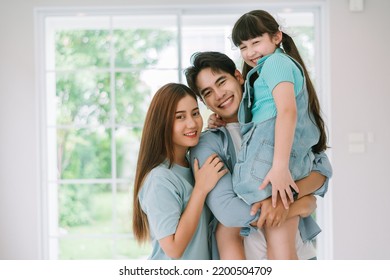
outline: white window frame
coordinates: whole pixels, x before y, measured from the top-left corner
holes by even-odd
[[[330,132],[330,103],[329,84],[330,80],[328,60],[329,54],[329,40],[327,24],[329,19],[327,2],[293,3],[287,2],[274,4],[264,3],[260,5],[251,4],[229,5],[180,5],[148,6],[107,7],[73,8],[38,8],[34,9],[35,23],[35,42],[36,74],[36,88],[38,99],[39,124],[40,162],[40,172],[39,176],[41,195],[40,199],[41,203],[40,213],[42,225],[41,227],[42,259],[48,259],[52,256],[49,249],[54,247],[49,244],[49,228],[48,215],[49,211],[48,186],[48,165],[47,158],[48,150],[54,147],[48,147],[46,126],[47,122],[46,114],[48,107],[46,103],[45,54],[47,50],[45,43],[45,18],[51,16],[73,16],[78,14],[99,15],[130,15],[177,13],[179,30],[181,27],[180,15],[200,14],[243,13],[255,9],[264,9],[272,13],[290,9],[296,11],[309,11],[314,13],[315,17],[316,57],[315,55],[316,86],[320,97],[320,101],[325,117],[327,125]],[[317,253],[318,259],[333,259],[332,197],[331,186],[326,198],[318,200],[317,221],[323,230],[317,239]],[[182,70],[180,37],[181,35],[179,31],[179,44],[178,48],[179,66],[178,80],[182,83]]]

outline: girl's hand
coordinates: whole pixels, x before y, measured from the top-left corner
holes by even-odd
[[[226,125],[226,121],[225,123],[220,116],[215,113],[213,113],[209,116],[208,121],[208,128],[211,129],[221,127]]]
[[[276,203],[278,194],[278,192],[285,208],[288,209],[290,203],[295,202],[291,188],[295,190],[298,194],[299,190],[296,184],[292,178],[291,174],[288,168],[279,168],[276,166],[274,164],[266,176],[262,184],[258,189],[264,189],[270,182],[272,186],[272,203],[273,207],[276,207]],[[287,196],[291,200],[288,203]]]
[[[214,155],[209,156],[201,168],[199,168],[199,163],[197,159],[194,160],[194,167],[195,187],[203,191],[207,194],[211,191],[222,176],[223,176],[228,172],[227,168],[223,168],[224,164],[216,154],[212,154]]]

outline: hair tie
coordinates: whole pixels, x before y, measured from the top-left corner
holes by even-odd
[[[226,38],[229,40],[231,46],[231,50],[237,50],[238,48],[234,43],[232,37],[232,35],[230,35]]]
[[[294,32],[291,28],[287,26],[286,21],[286,19],[281,17],[277,14],[275,17],[275,21],[277,22],[278,26],[278,30],[290,36],[291,37],[295,37],[295,33]]]

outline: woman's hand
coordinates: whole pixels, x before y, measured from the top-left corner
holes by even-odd
[[[226,121],[225,123],[220,116],[215,113],[213,113],[209,116],[208,121],[208,128],[211,129],[221,127],[226,125]]]
[[[228,172],[226,168],[222,169],[224,165],[217,155],[214,154],[208,158],[200,169],[198,159],[194,159],[194,166],[193,170],[195,179],[195,185],[190,198],[179,220],[175,233],[160,239],[159,243],[165,254],[172,258],[181,258],[192,238],[197,228],[207,195],[214,187],[220,178]]]
[[[225,175],[228,171],[227,168],[223,168],[224,164],[217,155],[218,154],[213,154],[207,158],[205,162],[201,168],[199,168],[199,163],[197,159],[194,160],[194,167],[195,187],[193,188],[198,188],[203,191],[207,194],[212,190],[221,177]]]

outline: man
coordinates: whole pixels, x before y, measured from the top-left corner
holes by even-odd
[[[217,153],[231,172],[236,161],[236,157],[242,142],[238,120],[238,109],[242,98],[244,79],[232,60],[224,54],[216,52],[204,52],[195,54],[192,58],[193,65],[185,70],[188,86],[192,88],[209,109],[219,116],[226,126],[206,131],[202,134],[199,144],[191,150],[191,161],[197,158],[201,166],[206,158],[213,153]],[[299,215],[304,216],[308,210],[301,207],[303,197],[314,192],[322,196],[327,192],[328,180],[332,174],[331,166],[326,155],[322,153],[315,156],[313,172],[306,178],[302,179],[299,188],[298,200],[291,205],[289,211],[285,210],[280,199],[276,208],[271,207],[271,200],[267,199],[250,207],[234,193],[230,172],[221,178],[214,189],[209,193],[206,203],[218,221],[225,227],[244,227],[247,231],[241,231],[248,237],[244,237],[245,253],[247,259],[266,259],[266,245],[263,230],[254,230],[251,226],[258,217],[254,215],[259,206],[261,207],[260,217],[257,222],[257,227],[279,225],[288,217]],[[303,241],[301,236],[297,233],[297,251],[299,259],[312,259],[316,257],[314,248],[310,241],[314,236],[306,236]],[[223,257],[229,259],[228,248],[229,244],[224,244]],[[305,232],[300,232],[303,237]],[[219,249],[222,257],[221,247]]]

